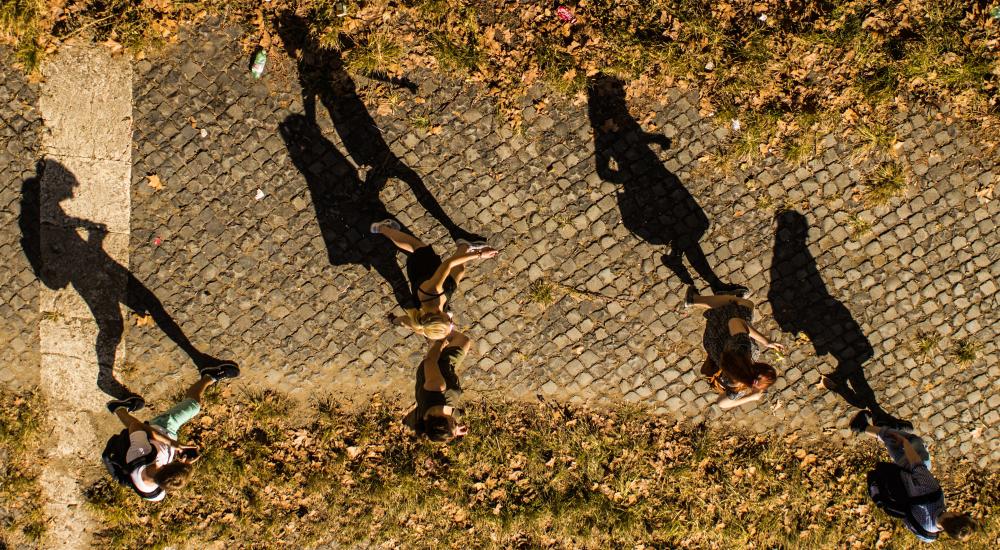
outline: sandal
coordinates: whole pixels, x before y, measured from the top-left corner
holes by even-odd
[[[489,248],[489,246],[486,241],[475,241],[471,242],[467,240],[463,239],[456,239],[455,242],[457,246],[465,245],[468,247],[466,252],[469,253],[476,252],[484,249]]]
[[[240,370],[235,363],[226,361],[214,366],[207,367],[199,370],[199,373],[203,376],[207,376],[215,382],[229,378],[237,378],[240,374]]]
[[[372,223],[370,227],[370,232],[373,234],[380,234],[380,229],[383,225],[391,228],[395,230],[400,231],[401,227],[399,223],[392,219],[388,219],[378,222]]]

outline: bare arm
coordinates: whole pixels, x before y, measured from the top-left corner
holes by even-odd
[[[754,402],[758,400],[762,397],[763,393],[756,393],[734,400],[722,395],[717,403],[724,410],[740,406],[746,403]]]
[[[780,351],[784,349],[783,345],[772,342],[758,331],[750,324],[743,319],[733,318],[728,321],[729,330],[731,335],[746,333],[754,340],[761,344],[766,349],[776,349]]]
[[[443,290],[444,282],[451,273],[453,269],[472,260],[482,258],[488,258],[496,255],[497,251],[489,248],[461,254],[456,253],[443,262],[437,269],[431,278],[420,285],[421,290],[427,291],[424,285],[432,287],[434,293],[440,294]]]
[[[447,339],[441,339],[433,342],[423,362],[423,366],[425,378],[423,388],[428,391],[444,391],[447,386],[439,367],[438,363],[442,349],[447,341]]]

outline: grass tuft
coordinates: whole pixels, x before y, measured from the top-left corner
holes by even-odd
[[[542,280],[535,280],[529,287],[529,292],[528,297],[530,302],[546,306],[552,304],[555,300],[555,287],[549,282]]]
[[[901,164],[890,162],[880,166],[871,174],[866,182],[863,195],[866,203],[872,206],[880,206],[888,204],[893,199],[901,196],[905,193],[907,186],[907,179]]]
[[[379,76],[387,76],[390,72],[394,72],[404,54],[403,48],[393,37],[383,32],[377,32],[370,35],[365,39],[360,41],[346,54],[346,66],[349,71],[368,77]]]
[[[851,233],[852,237],[857,238],[861,237],[871,232],[872,227],[871,223],[856,214],[852,214],[848,219],[848,223],[851,229]]]
[[[938,333],[931,331],[918,333],[914,343],[914,348],[919,358],[926,360],[930,358],[938,349],[942,338]]]
[[[966,338],[956,342],[953,346],[951,352],[952,357],[962,366],[967,366],[976,361],[983,344],[970,338]]]

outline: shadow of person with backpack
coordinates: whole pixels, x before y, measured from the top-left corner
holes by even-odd
[[[125,267],[112,258],[103,247],[109,229],[102,224],[70,216],[59,204],[74,197],[79,182],[67,168],[55,160],[48,159],[37,163],[36,176],[22,182],[19,221],[22,249],[38,279],[51,290],[61,290],[71,285],[87,305],[98,327],[95,345],[98,365],[98,388],[114,398],[136,396],[116,379],[113,371],[117,349],[125,332],[120,303],[139,314],[148,314],[162,331],[190,357],[199,371],[224,365],[235,365],[202,352],[191,342],[180,327],[166,311],[159,299]],[[84,239],[78,231],[87,232]],[[45,216],[42,220],[43,205]]]
[[[891,415],[880,406],[865,374],[864,364],[874,357],[874,349],[847,307],[830,295],[808,246],[808,223],[805,216],[795,211],[783,211],[778,214],[770,276],[771,281],[768,297],[775,320],[782,331],[793,334],[804,333],[812,344],[818,356],[831,355],[837,362],[834,372],[823,375],[823,386],[841,396],[850,405],[870,411],[876,424],[911,430],[912,424]]]

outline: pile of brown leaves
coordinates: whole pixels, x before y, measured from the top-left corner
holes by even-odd
[[[184,436],[202,447],[204,456],[189,487],[158,504],[142,503],[134,495],[106,480],[91,489],[90,499],[106,528],[98,537],[109,547],[196,545],[210,541],[265,548],[335,545],[383,547],[539,547],[543,548],[674,547],[917,547],[916,538],[871,506],[863,489],[865,473],[884,452],[870,440],[847,446],[748,433],[727,433],[683,425],[630,407],[597,410],[546,403],[479,403],[469,409],[472,433],[459,443],[441,446],[414,437],[400,420],[406,412],[375,397],[362,410],[347,410],[328,400],[301,414],[279,394],[266,392],[227,397],[209,406]],[[994,540],[999,533],[997,475],[955,463],[935,466],[952,509],[966,509],[988,524],[979,541]]]

